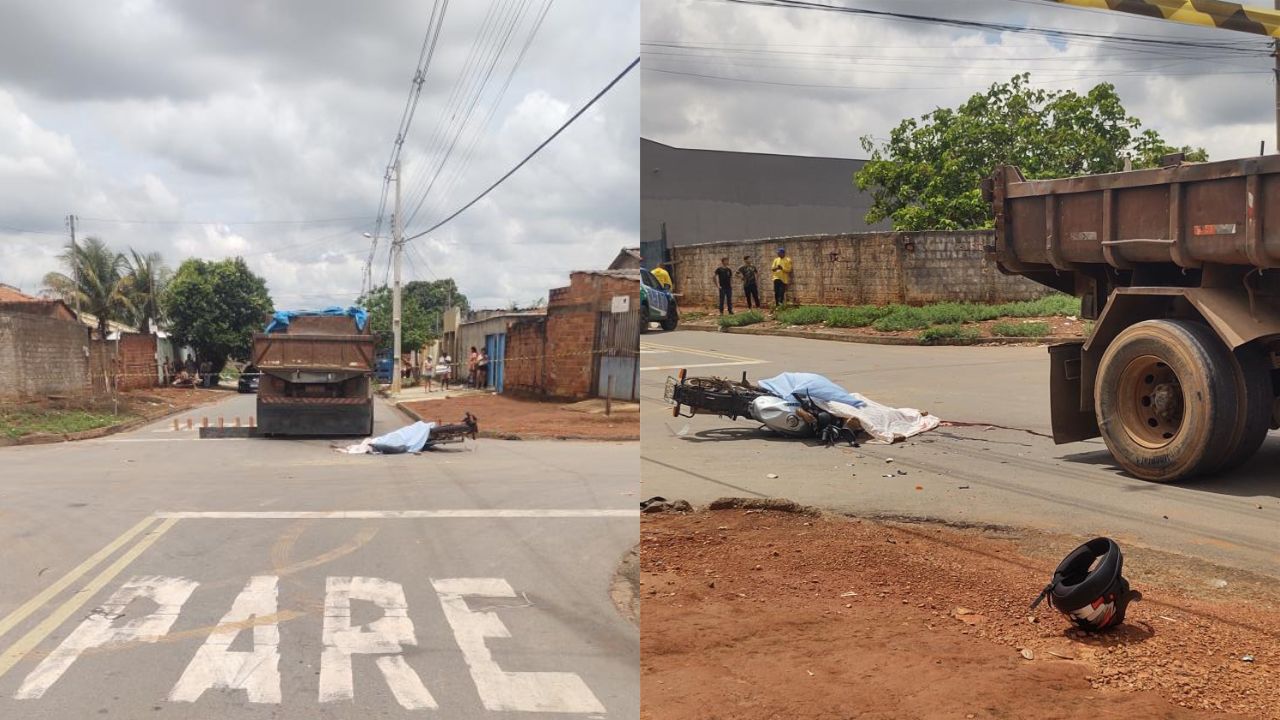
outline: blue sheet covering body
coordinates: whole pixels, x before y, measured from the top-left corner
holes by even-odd
[[[760,381],[758,385],[788,401],[794,401],[798,398],[811,397],[817,400],[842,402],[856,408],[861,408],[866,404],[863,400],[851,394],[843,388],[823,376],[812,373],[783,373],[774,377]]]
[[[358,330],[362,333],[367,323],[367,312],[364,308],[353,306],[345,308],[338,306],[333,306],[320,310],[278,310],[274,312],[271,321],[265,329],[266,334],[287,329],[292,319],[296,317],[307,316],[348,316],[354,319]]]
[[[420,452],[427,444],[431,430],[435,424],[419,421],[369,441],[369,447],[378,453],[389,454],[412,453]]]

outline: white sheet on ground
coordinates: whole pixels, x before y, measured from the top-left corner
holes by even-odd
[[[874,442],[889,444],[935,428],[940,424],[940,419],[911,408],[894,408],[874,402],[856,393],[850,393],[861,402],[858,407],[839,401],[825,401],[815,399],[815,403],[834,415],[855,420]]]

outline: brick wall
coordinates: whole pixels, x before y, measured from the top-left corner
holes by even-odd
[[[121,335],[119,340],[93,340],[90,355],[90,377],[95,395],[109,394],[113,389],[118,391],[155,387],[158,383],[158,370],[155,359],[156,349],[156,336],[149,334],[126,334]]]
[[[628,295],[632,307],[638,307],[639,284],[637,275],[617,273],[573,272],[570,277],[570,286],[550,290],[546,323],[546,345],[545,394],[556,398],[585,398],[593,395],[596,360],[594,353],[600,313],[610,311],[613,296]]]
[[[546,318],[538,317],[514,322],[508,327],[504,363],[504,393],[537,397],[542,397],[548,394],[545,382],[546,360]]]
[[[748,254],[760,270],[760,295],[767,305],[772,305],[772,283],[767,270],[780,245],[786,248],[793,261],[792,283],[787,294],[789,302],[832,305],[885,304],[896,303],[918,305],[939,301],[1002,302],[1038,298],[1052,291],[1023,277],[1003,275],[985,256],[984,247],[994,241],[991,231],[868,233],[775,238],[672,247],[674,285],[683,306],[715,306],[717,297],[712,273],[725,255],[736,270]],[[741,304],[741,284],[735,277],[734,304]]]
[[[79,323],[45,315],[18,311],[2,311],[0,315],[0,400],[15,400],[57,396],[83,397],[89,393],[89,329]]]

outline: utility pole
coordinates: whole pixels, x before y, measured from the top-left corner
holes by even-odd
[[[68,214],[68,223],[70,231],[70,238],[72,246],[74,247],[76,242],[76,231],[75,227],[76,217],[74,214]],[[76,315],[79,316],[80,312],[79,292],[76,293],[75,308]],[[72,267],[73,275],[75,274],[76,268]],[[78,280],[78,278],[74,278],[73,279]]]
[[[399,160],[396,160],[396,214],[392,215],[392,256],[393,272],[392,293],[392,336],[397,339],[392,342],[392,394],[401,392],[401,300],[399,282],[399,263],[404,247],[404,229],[401,222],[401,199],[399,199]]]

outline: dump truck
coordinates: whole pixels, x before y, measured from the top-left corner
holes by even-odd
[[[375,342],[367,324],[347,315],[316,315],[298,314],[283,325],[273,321],[267,331],[253,335],[253,363],[261,374],[257,397],[258,431],[265,435],[300,436],[338,435],[346,436],[371,435],[373,431],[373,381]]]
[[[1086,340],[1050,346],[1050,403],[1054,441],[1063,444],[1101,436],[1117,463],[1134,476],[1153,481],[1174,481],[1221,473],[1244,463],[1259,449],[1269,430],[1280,427],[1278,360],[1280,356],[1280,155],[1193,164],[1171,155],[1158,168],[1061,179],[1027,180],[1015,166],[1000,166],[982,189],[995,217],[994,245],[987,252],[1003,272],[1020,275],[1081,299],[1081,316],[1094,321]]]

